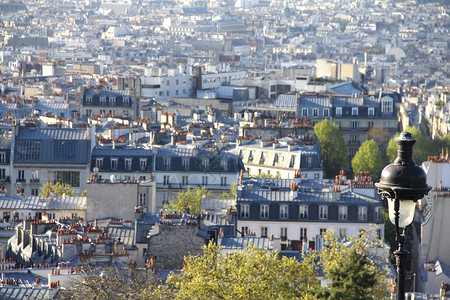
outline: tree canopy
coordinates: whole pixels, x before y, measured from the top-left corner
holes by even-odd
[[[333,178],[346,163],[347,161],[347,152],[345,146],[344,140],[341,132],[336,124],[332,124],[326,118],[324,120],[314,126],[314,131],[318,138],[320,146],[322,157],[325,176],[327,178]]]
[[[380,177],[380,174],[384,166],[383,160],[377,144],[374,140],[367,140],[361,145],[359,149],[356,153],[352,160],[352,168],[354,173],[361,171],[368,171],[374,180]]]
[[[75,190],[71,188],[72,187],[68,184],[63,184],[58,182],[54,184],[49,181],[49,182],[45,183],[41,189],[40,195],[43,196],[52,195],[57,196],[61,196],[64,194],[68,196],[73,196],[76,194]]]
[[[164,209],[171,211],[183,211],[189,208],[189,213],[196,214],[201,212],[201,203],[203,198],[212,198],[212,192],[208,190],[204,187],[201,188],[189,189],[185,191],[179,192],[176,197],[172,198],[169,203],[165,204]]]
[[[151,271],[146,272],[148,276],[136,275],[132,266],[128,266],[131,270],[120,270],[114,267],[103,270],[88,270],[80,277],[75,280],[63,294],[64,299],[228,299],[350,299],[387,299],[389,287],[386,268],[379,266],[378,262],[387,261],[383,251],[372,251],[382,249],[382,240],[375,238],[374,230],[362,230],[358,235],[348,238],[346,243],[339,241],[332,229],[324,235],[324,248],[320,251],[309,251],[301,252],[302,259],[289,258],[276,252],[258,248],[252,245],[244,249],[227,252],[212,242],[204,246],[204,254],[185,257],[185,265],[179,273],[169,275],[165,283],[153,279]],[[318,277],[318,269],[322,270],[324,281],[329,283],[322,286]],[[376,258],[373,253],[379,253]]]
[[[433,141],[428,137],[423,135],[420,129],[416,127],[408,127],[403,131],[410,132],[416,140],[413,150],[413,157],[416,163],[420,165],[420,164],[428,159],[428,156],[437,155],[439,151],[434,145]],[[393,162],[397,156],[397,152],[398,146],[395,140],[400,134],[396,134],[394,138],[390,140],[387,149],[387,156],[390,161]]]

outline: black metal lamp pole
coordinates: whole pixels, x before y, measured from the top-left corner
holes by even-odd
[[[409,132],[403,132],[396,140],[398,146],[397,157],[393,163],[385,167],[382,171],[380,181],[375,184],[380,195],[388,201],[390,221],[395,225],[396,237],[398,248],[394,253],[396,257],[397,273],[397,300],[405,300],[405,260],[407,252],[404,248],[404,244],[406,232],[406,227],[413,221],[416,203],[418,199],[420,199],[432,189],[426,184],[426,175],[423,169],[416,165],[412,157],[413,150],[413,146],[416,141]]]

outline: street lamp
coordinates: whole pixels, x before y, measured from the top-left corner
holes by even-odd
[[[379,194],[388,201],[389,217],[390,221],[395,225],[396,237],[398,248],[394,253],[396,257],[397,273],[397,300],[405,300],[405,258],[408,253],[404,248],[405,237],[406,233],[406,227],[412,223],[414,217],[416,202],[431,190],[431,187],[426,184],[426,175],[423,169],[416,165],[412,157],[413,146],[416,141],[409,132],[403,132],[399,137],[395,139],[398,145],[397,157],[393,163],[388,165],[382,170],[380,181],[375,184]]]

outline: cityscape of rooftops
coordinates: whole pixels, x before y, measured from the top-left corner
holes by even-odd
[[[442,0],[0,0],[0,299],[440,299],[450,298],[450,1]]]

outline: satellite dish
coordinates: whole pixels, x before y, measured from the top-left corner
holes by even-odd
[[[110,177],[110,181],[113,183],[117,182],[116,181],[116,175],[112,174]]]
[[[98,173],[99,169],[98,167],[94,167],[93,170],[94,173]]]

